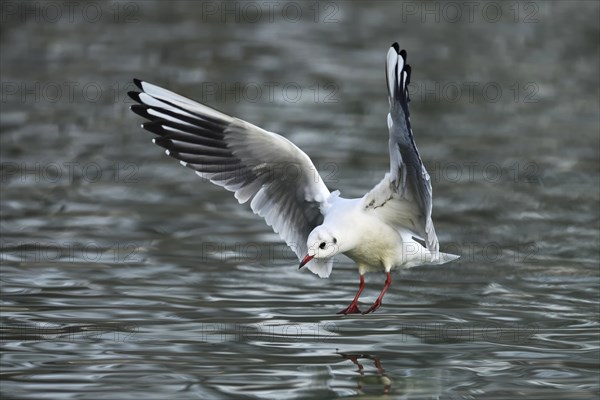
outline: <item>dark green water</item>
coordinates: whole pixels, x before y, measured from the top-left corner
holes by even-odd
[[[599,7],[597,2],[456,2],[301,2],[274,4],[266,2],[93,2],[66,7],[62,2],[5,2],[1,3],[1,97],[1,391],[3,399],[328,398],[360,396],[412,399],[478,399],[482,398],[589,399],[599,396],[599,325]],[[290,138],[312,157],[327,185],[347,196],[360,196],[378,182],[388,168],[384,60],[389,45],[396,40],[407,50],[413,67],[411,117],[418,147],[433,179],[434,219],[442,250],[463,255],[457,263],[398,272],[379,312],[368,316],[337,316],[355,294],[359,275],[350,260],[339,259],[328,281],[297,269],[297,261],[265,223],[225,191],[202,181],[150,144],[151,135],[138,127],[142,120],[128,111],[132,77],[153,81]],[[386,277],[368,274],[363,303],[373,302]]]

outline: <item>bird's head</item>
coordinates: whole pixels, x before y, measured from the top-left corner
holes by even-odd
[[[309,235],[307,242],[307,246],[308,250],[307,254],[300,263],[300,269],[302,267],[313,259],[327,259],[332,257],[341,252],[340,247],[339,236],[326,227],[321,225],[314,229]]]

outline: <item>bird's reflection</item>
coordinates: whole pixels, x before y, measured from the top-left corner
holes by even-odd
[[[350,361],[357,366],[357,372],[360,374],[357,378],[357,390],[362,394],[364,383],[372,383],[373,381],[372,377],[365,376],[364,368],[360,361],[363,360],[368,360],[372,361],[376,369],[378,377],[377,378],[379,382],[383,385],[383,394],[389,394],[392,382],[383,368],[379,357],[366,354],[355,354],[343,353],[337,352],[341,357]]]

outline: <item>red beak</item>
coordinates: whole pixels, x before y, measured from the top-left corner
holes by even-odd
[[[314,256],[306,255],[303,259],[300,264],[299,269],[301,268],[309,262],[314,258]]]

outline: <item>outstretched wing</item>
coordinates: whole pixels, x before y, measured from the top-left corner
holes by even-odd
[[[408,86],[410,82],[411,67],[406,63],[407,55],[405,50],[400,50],[398,44],[394,43],[388,52],[386,63],[386,74],[390,108],[387,118],[389,133],[390,171],[379,184],[365,196],[365,208],[377,213],[389,223],[395,226],[409,229],[416,235],[425,240],[427,249],[437,258],[439,250],[439,245],[431,217],[432,207],[432,190],[430,178],[418,152],[411,129],[408,106],[409,100]]]
[[[307,253],[307,238],[310,232],[324,221],[320,208],[330,194],[309,157],[291,142],[280,135],[262,129],[245,121],[229,116],[211,108],[147,82],[133,80],[141,92],[129,92],[130,97],[139,103],[131,107],[132,111],[150,121],[142,124],[143,128],[157,135],[152,142],[166,149],[166,154],[179,160],[181,164],[196,171],[198,175],[234,193],[237,200],[242,204],[252,199],[250,205],[254,212],[264,218],[267,224],[284,239],[300,259]]]

